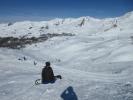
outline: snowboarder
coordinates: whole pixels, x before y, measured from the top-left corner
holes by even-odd
[[[56,75],[55,77],[52,69],[50,65],[50,62],[46,62],[45,64],[46,64],[42,70],[42,74],[41,75],[42,79],[38,79],[35,81],[35,85],[42,84],[40,83],[44,84],[53,83],[58,79],[62,79],[62,76],[60,75]],[[39,82],[40,80],[41,82],[42,83]]]
[[[54,74],[52,69],[50,65],[50,62],[49,62],[44,63],[46,64],[44,68],[42,70],[42,83],[51,83],[52,81],[52,84],[55,80]]]

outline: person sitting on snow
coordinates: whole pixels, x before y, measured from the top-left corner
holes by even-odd
[[[59,75],[54,76],[53,70],[50,65],[50,62],[46,62],[45,64],[46,64],[42,70],[42,84],[53,83],[58,79],[62,79],[62,77],[63,76]]]
[[[53,70],[50,65],[50,62],[46,62],[45,64],[46,64],[42,70],[42,83],[52,83],[56,80],[55,79],[54,75]]]

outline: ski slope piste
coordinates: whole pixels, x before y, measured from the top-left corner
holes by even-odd
[[[24,48],[14,49],[6,47],[1,47],[0,50],[0,100],[133,100],[133,12],[129,12],[124,15],[119,17],[113,18],[98,19],[90,17],[71,18],[61,19],[59,18],[48,21],[39,21],[41,22],[29,21],[2,23],[0,25],[0,38],[9,37],[19,38],[24,37],[28,38],[33,37],[39,37],[45,34],[75,34],[72,36],[62,36],[50,37],[45,41],[29,44],[27,44]],[[53,70],[55,75],[62,75],[62,80],[56,80],[56,82],[52,84],[45,84],[35,85],[35,80],[41,78],[41,72],[44,65],[46,61],[50,61]],[[22,59],[25,57],[27,59]]]

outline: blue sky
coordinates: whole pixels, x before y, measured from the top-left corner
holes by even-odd
[[[126,12],[133,11],[133,0],[0,0],[0,21],[10,21],[29,20],[47,20],[58,17],[60,18],[73,17],[90,16],[94,17],[99,18],[113,17],[120,16],[126,13]]]

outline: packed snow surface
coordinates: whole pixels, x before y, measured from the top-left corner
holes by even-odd
[[[42,34],[53,33],[59,33],[57,34],[68,33],[75,34],[75,36],[69,36],[57,37],[51,38],[44,42],[28,45],[24,48],[19,50],[15,49],[0,48],[0,99],[3,100],[78,100],[133,100],[133,12],[129,12],[123,16],[115,18],[101,19],[97,19],[89,17],[83,17],[75,19],[74,18],[62,19],[55,19],[50,21],[36,22],[29,22],[31,21],[21,22],[0,24],[0,37],[6,37],[10,36],[15,37],[20,37],[25,36],[30,37],[34,36],[37,37]],[[44,84],[36,85],[34,84],[35,80],[41,78],[41,71],[46,61],[50,61],[55,75],[62,75],[63,79],[59,80],[52,84]]]

